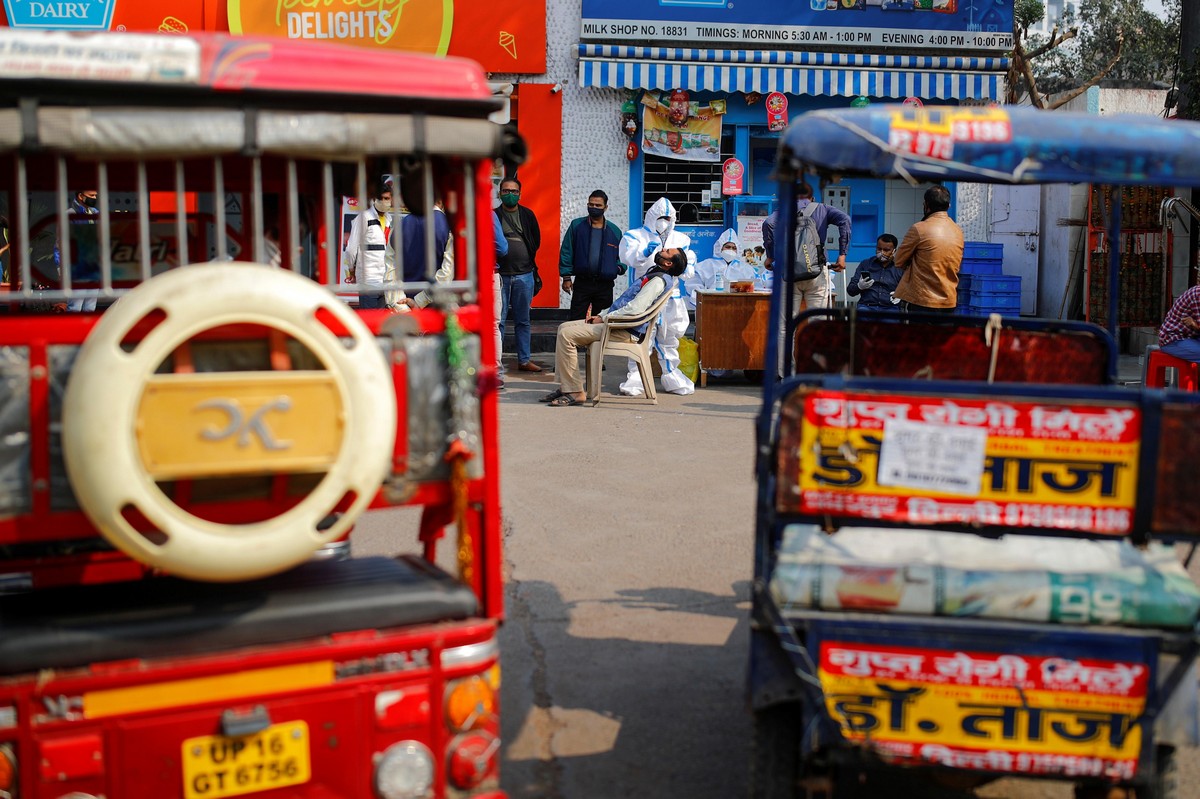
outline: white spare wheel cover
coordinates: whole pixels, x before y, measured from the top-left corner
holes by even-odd
[[[81,508],[109,542],[138,561],[185,578],[213,581],[237,581],[268,575],[303,562],[319,547],[342,536],[373,498],[389,470],[396,432],[396,402],[387,360],[367,327],[345,303],[312,281],[285,270],[247,263],[192,265],[167,272],[136,287],[105,312],[81,348],[66,388],[63,409],[63,442],[66,468]],[[156,485],[156,481],[239,475],[325,472],[316,487],[293,507],[269,519],[245,524],[225,524],[202,519],[180,508]],[[325,370],[155,374],[175,349],[206,330],[237,324],[261,325],[291,337],[317,356]],[[166,316],[128,352],[121,344],[134,326],[157,310]],[[144,536],[122,515],[127,506],[138,510],[163,536]],[[351,341],[343,341],[316,318],[321,310],[346,329]],[[353,501],[328,529],[317,529],[348,492]]]

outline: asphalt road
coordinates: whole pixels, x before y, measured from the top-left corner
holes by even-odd
[[[511,799],[606,799],[620,797],[726,799],[748,795],[751,725],[743,700],[753,532],[753,420],[759,404],[757,388],[744,383],[713,384],[691,396],[660,395],[658,405],[614,395],[619,377],[611,360],[601,403],[595,407],[548,408],[535,400],[555,385],[550,374],[528,376],[511,371],[501,405],[504,518],[507,570],[507,621],[502,630],[504,755],[501,780]],[[417,517],[411,510],[372,515],[355,533],[356,552],[391,552],[414,537]],[[1073,793],[1067,784],[1009,780],[980,788],[976,795],[990,799],[1069,799]],[[1200,796],[1200,756],[1189,750],[1184,759],[1185,796]],[[915,797],[921,794],[889,790],[875,795]]]

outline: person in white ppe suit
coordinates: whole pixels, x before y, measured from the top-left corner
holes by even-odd
[[[695,275],[695,255],[691,248],[690,237],[676,230],[677,211],[667,198],[663,197],[655,202],[646,213],[644,226],[625,233],[619,246],[619,259],[632,270],[631,280],[640,280],[654,265],[654,255],[661,249],[678,248],[686,253],[688,265],[676,287],[675,294],[664,306],[655,335],[654,349],[657,355],[661,370],[660,384],[664,392],[685,395],[694,393],[694,383],[679,370],[678,341],[687,331],[689,320],[683,288],[684,282]],[[631,358],[628,362],[627,378],[620,386],[621,393],[628,396],[643,396],[644,388],[635,362]]]
[[[696,264],[694,277],[687,281],[686,289],[687,293],[686,299],[688,308],[695,310],[697,290],[716,290],[718,285],[717,276],[724,278],[721,286],[728,292],[732,281],[754,281],[757,277],[755,269],[742,260],[740,243],[733,228],[724,231],[717,239],[713,247],[713,256]]]

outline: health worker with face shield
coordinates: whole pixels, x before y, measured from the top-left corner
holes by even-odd
[[[734,229],[730,228],[724,231],[717,239],[713,248],[713,256],[696,264],[694,277],[688,280],[685,289],[687,293],[686,298],[688,309],[696,309],[696,290],[729,290],[733,281],[756,281],[756,270],[742,259],[740,244]]]
[[[664,392],[685,395],[694,393],[694,383],[679,370],[678,343],[690,324],[683,288],[684,282],[695,275],[695,255],[691,248],[690,237],[676,230],[677,212],[669,200],[663,197],[655,201],[644,217],[645,226],[628,231],[622,238],[619,250],[619,260],[631,268],[633,282],[640,281],[655,264],[655,254],[664,249],[679,249],[686,254],[687,266],[673,289],[673,297],[664,305],[659,325],[656,329],[654,347],[662,371],[660,384]],[[645,392],[635,360],[629,359],[627,379],[620,385],[621,394],[629,396],[643,396]]]

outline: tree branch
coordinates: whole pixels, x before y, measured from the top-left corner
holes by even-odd
[[[1078,28],[1071,28],[1065,31],[1060,34],[1057,25],[1052,32],[1050,38],[1047,43],[1029,52],[1025,53],[1025,58],[1032,60],[1037,58],[1049,51],[1070,40],[1077,37],[1078,33]]]
[[[1117,52],[1103,70],[1086,83],[1055,100],[1048,107],[1049,111],[1060,107],[1099,83],[1116,65],[1121,57],[1123,45],[1123,35],[1118,35],[1117,40]]]

